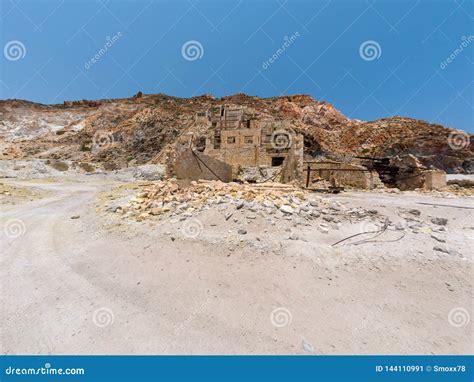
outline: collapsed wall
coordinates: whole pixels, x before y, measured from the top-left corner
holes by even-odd
[[[306,183],[309,187],[313,184],[323,180],[328,181],[335,186],[346,186],[363,189],[373,189],[379,187],[384,187],[377,173],[377,172],[369,170],[366,167],[359,165],[326,160],[309,160],[305,162]]]
[[[395,178],[395,185],[401,190],[413,190],[417,189],[434,190],[442,189],[447,186],[446,177],[446,172],[442,170],[434,168],[428,169],[424,166],[421,163],[415,156],[410,154],[408,155],[392,157],[389,164],[398,168],[397,174]]]

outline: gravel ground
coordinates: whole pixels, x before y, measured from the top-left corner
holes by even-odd
[[[474,241],[473,197],[445,197],[414,193],[349,192],[337,195],[309,194],[315,201],[309,214],[303,208],[305,200],[288,213],[278,207],[252,210],[249,204],[237,209],[237,200],[213,201],[203,210],[138,219],[119,213],[116,207],[129,205],[143,189],[144,182],[123,183],[103,174],[55,180],[3,180],[10,190],[34,188],[43,198],[2,205],[0,216],[2,225],[0,277],[2,310],[1,351],[5,354],[465,354],[473,352],[472,245]],[[435,206],[420,203],[429,203],[468,207],[472,209]],[[7,200],[15,195],[1,195]],[[357,236],[333,245],[352,235]]]

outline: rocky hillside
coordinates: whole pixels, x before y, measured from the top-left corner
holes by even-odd
[[[107,100],[66,102],[61,105],[45,105],[17,100],[0,101],[0,159],[26,159],[30,158],[61,159],[76,161],[101,162],[107,168],[113,169],[159,160],[161,152],[185,132],[193,132],[199,137],[209,133],[206,126],[196,121],[196,113],[206,111],[209,107],[226,104],[244,106],[255,118],[280,121],[288,124],[305,136],[305,154],[313,156],[323,155],[336,157],[359,156],[389,156],[403,154],[413,154],[425,165],[438,167],[450,173],[474,173],[474,152],[471,135],[419,120],[400,117],[392,117],[368,122],[349,119],[328,103],[317,101],[308,96],[298,95],[263,99],[240,94],[218,99],[208,95],[185,99],[162,95],[138,95],[132,98]]]

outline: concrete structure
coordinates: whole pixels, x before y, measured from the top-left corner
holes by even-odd
[[[409,155],[398,156],[391,158],[390,165],[398,167],[398,170],[395,179],[397,187],[403,190],[410,190],[419,189],[434,190],[441,189],[447,185],[445,171],[437,169],[428,169],[420,163],[420,162],[415,156],[408,154]]]
[[[195,133],[189,132],[178,137],[176,142],[173,147],[168,153],[166,161],[167,175],[171,177],[176,177],[180,179],[197,180],[201,179],[212,180],[220,180],[226,182],[232,181],[232,167],[224,162],[217,160],[202,153],[195,145]]]
[[[321,180],[326,180],[337,186],[348,186],[363,189],[372,189],[378,187],[382,187],[383,185],[376,171],[370,171],[364,166],[327,160],[323,161],[319,160],[311,160],[304,163],[304,170],[306,179],[305,182],[309,181],[308,183],[310,188],[312,183]],[[310,170],[310,174],[308,179],[308,167]]]
[[[228,182],[232,181],[232,167],[224,162],[215,159],[189,148],[183,148],[176,158],[172,171],[172,175],[176,176],[179,179],[200,180],[198,179],[215,180],[220,180],[224,182]]]
[[[441,189],[447,186],[446,173],[445,171],[439,170],[427,170],[424,174],[424,189],[429,190],[436,190]]]

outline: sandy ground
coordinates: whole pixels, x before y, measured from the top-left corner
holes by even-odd
[[[335,242],[362,230],[354,223],[321,234],[312,223],[294,226],[291,220],[272,225],[258,216],[247,221],[247,235],[239,235],[233,220],[225,221],[221,211],[209,210],[201,213],[202,232],[194,238],[182,234],[182,220],[129,222],[102,208],[121,184],[123,196],[135,192],[133,185],[125,185],[104,177],[84,176],[75,179],[23,181],[11,179],[1,180],[13,190],[17,187],[32,188],[41,194],[41,198],[1,205],[1,350],[3,354],[469,354],[473,352],[473,274],[474,210],[422,205],[417,203],[438,203],[474,207],[473,198],[441,198],[413,193],[393,194],[366,192],[324,196],[348,205],[376,209],[382,214],[395,218],[400,210],[416,207],[429,222],[430,217],[448,217],[446,243],[439,243],[428,233],[390,232],[374,241],[356,245],[347,242],[334,246]],[[437,244],[447,246],[450,254],[433,250]],[[296,229],[298,238],[288,239]]]

